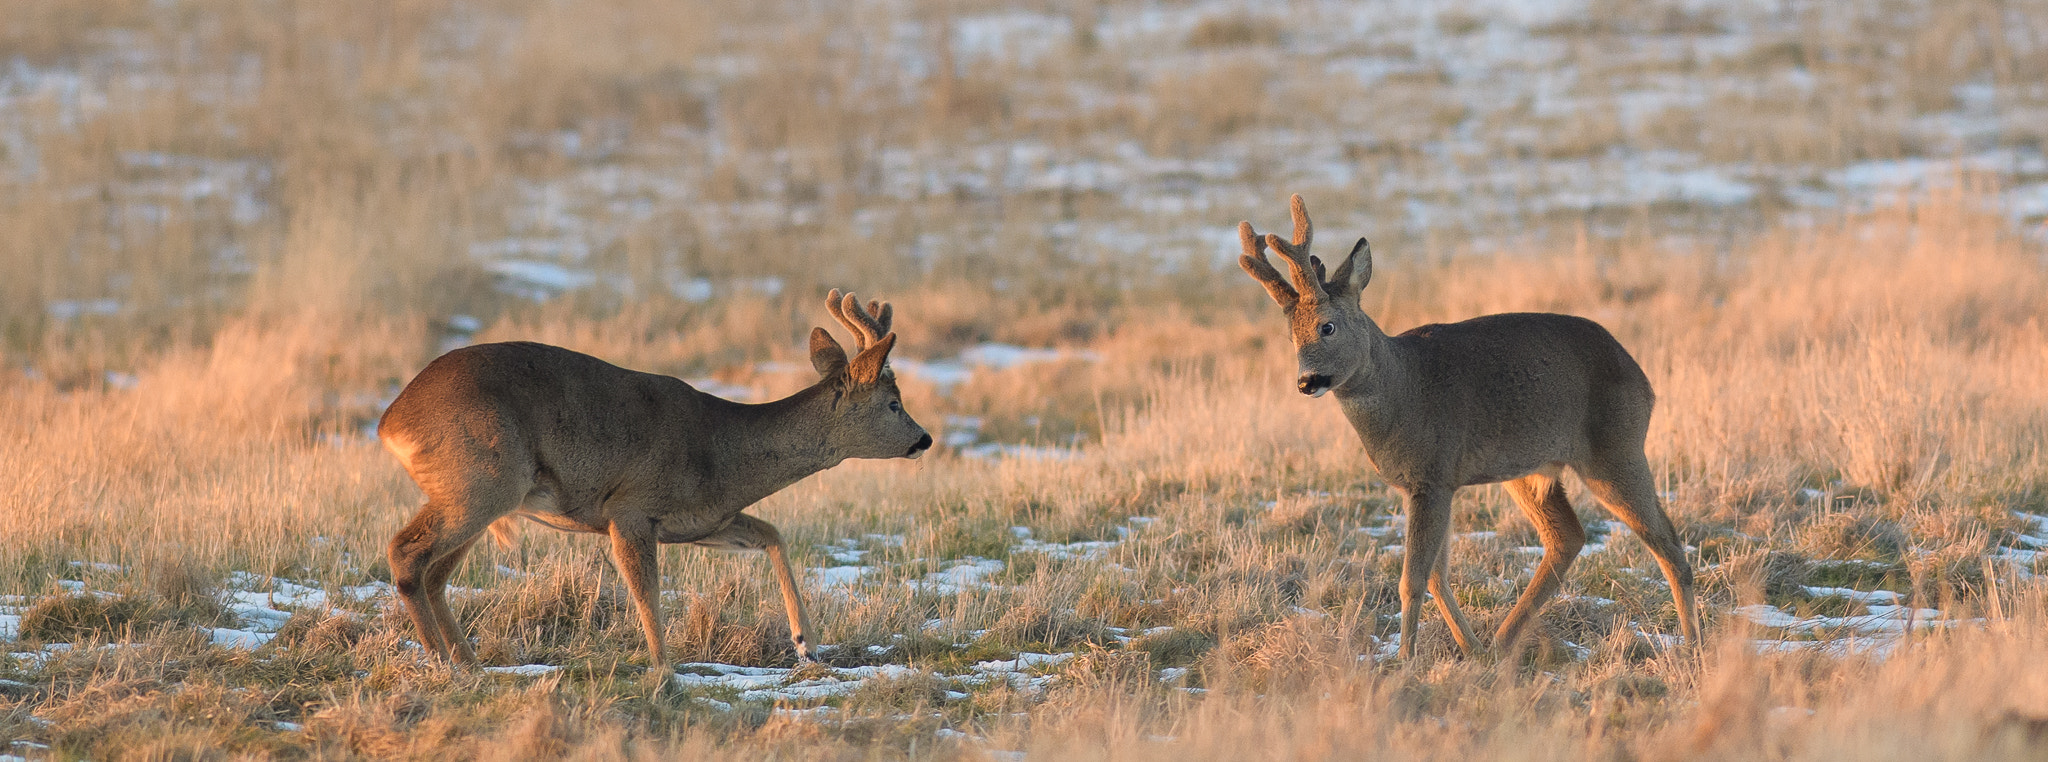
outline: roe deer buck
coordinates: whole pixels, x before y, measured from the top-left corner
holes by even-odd
[[[1313,397],[1332,390],[1377,471],[1406,498],[1407,542],[1401,584],[1401,658],[1412,657],[1424,581],[1461,650],[1470,656],[1481,652],[1445,580],[1452,495],[1463,486],[1500,482],[1538,530],[1545,551],[1532,580],[1494,636],[1494,646],[1508,653],[1544,603],[1554,595],[1586,537],[1558,479],[1569,465],[1602,504],[1646,542],[1669,582],[1686,642],[1698,642],[1693,575],[1677,533],[1660,505],[1643,447],[1655,397],[1646,376],[1626,350],[1600,325],[1580,317],[1535,313],[1496,314],[1451,324],[1425,325],[1391,338],[1360,308],[1361,292],[1372,276],[1371,251],[1362,237],[1334,272],[1309,253],[1313,229],[1300,195],[1292,196],[1293,241],[1257,236],[1249,222],[1240,223],[1241,267],[1261,284],[1286,313],[1299,361],[1298,391]],[[1290,269],[1291,285],[1266,259],[1267,245],[1281,254]]]
[[[828,309],[857,339],[852,359],[824,328],[813,328],[809,355],[821,381],[780,401],[746,405],[714,397],[672,377],[631,371],[567,349],[525,342],[477,345],[451,351],[428,365],[400,394],[379,421],[379,437],[428,497],[423,508],[394,538],[388,551],[396,588],[427,647],[444,658],[473,663],[476,657],[446,601],[445,585],[459,561],[486,529],[505,540],[517,515],[565,531],[609,534],[613,559],[637,608],[656,676],[666,671],[658,594],[658,543],[686,543],[725,549],[765,550],[778,580],[798,658],[811,660],[810,626],[776,528],[740,511],[800,479],[851,458],[917,458],[934,443],[930,435],[904,411],[887,357],[895,342],[890,305],[872,303],[864,310],[852,294],[828,296]]]

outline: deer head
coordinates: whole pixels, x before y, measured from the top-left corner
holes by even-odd
[[[1292,242],[1270,234],[1261,239],[1248,221],[1240,223],[1239,230],[1243,251],[1239,265],[1262,285],[1288,317],[1292,339],[1297,349],[1299,370],[1297,388],[1304,394],[1318,397],[1328,390],[1342,386],[1370,364],[1375,349],[1386,335],[1360,307],[1360,294],[1372,276],[1372,261],[1368,241],[1360,237],[1341,265],[1329,272],[1320,258],[1309,254],[1313,230],[1301,195],[1292,195],[1290,204],[1294,230]],[[1290,278],[1284,279],[1264,255],[1268,246],[1279,253],[1288,266]]]
[[[815,327],[809,340],[812,366],[821,374],[820,384],[831,391],[830,415],[825,427],[828,445],[851,458],[917,458],[933,445],[932,437],[904,410],[893,371],[886,362],[897,337],[890,329],[893,316],[891,305],[871,301],[864,309],[854,295],[834,289],[828,294],[827,307],[838,322],[855,336],[855,353],[851,358],[824,327]]]

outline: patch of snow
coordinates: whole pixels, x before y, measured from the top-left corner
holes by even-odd
[[[1761,655],[1779,655],[1806,652],[1812,652],[1838,658],[1858,655],[1887,656],[1901,641],[1896,638],[1842,638],[1826,640],[1797,640],[1757,639],[1751,641],[1752,650]]]
[[[2033,565],[2039,557],[2042,551],[2010,548],[2000,548],[1990,557],[2024,566]]]
[[[1756,190],[1751,185],[1730,179],[1711,169],[1702,168],[1676,172],[1650,169],[1629,172],[1627,185],[1630,195],[1641,201],[1665,200],[1719,206],[1731,206],[1749,203],[1756,195]]]
[[[708,697],[699,696],[692,698],[693,702],[722,712],[730,712],[734,707],[729,703]]]
[[[1060,44],[1074,36],[1073,21],[1065,16],[1040,14],[1023,11],[1015,11],[985,15],[961,17],[952,23],[953,46],[962,58],[989,58],[1027,67],[1059,50]]]
[[[230,604],[229,608],[249,626],[251,630],[262,632],[274,632],[281,628],[291,617],[290,613],[261,606],[242,603]]]
[[[1074,351],[1039,348],[1028,348],[999,343],[985,343],[963,350],[959,359],[968,365],[996,370],[1005,370],[1025,365],[1070,360],[1093,362],[1100,361],[1100,355],[1091,351]]]
[[[373,581],[367,584],[358,586],[344,586],[337,590],[343,597],[366,602],[389,596],[394,592],[394,588],[388,583],[381,581]]]
[[[227,648],[252,650],[267,643],[275,637],[275,633],[259,632],[226,628],[213,628],[210,632],[211,643]]]
[[[1939,610],[1870,603],[1865,605],[1871,613],[1866,615],[1839,617],[1817,616],[1800,618],[1768,604],[1754,604],[1737,608],[1735,612],[1759,626],[1802,633],[1846,631],[1862,634],[1887,633],[1904,633],[1909,625],[1916,630],[1956,624],[1943,618],[1943,614]]]
[[[1368,636],[1378,643],[1378,647],[1369,656],[1375,662],[1392,659],[1398,656],[1400,649],[1401,634],[1397,632],[1389,634],[1385,639],[1380,639],[1375,636]]]
[[[545,301],[563,293],[592,286],[599,281],[598,276],[585,270],[575,269],[551,262],[506,259],[488,262],[484,269],[500,277],[498,287],[501,292],[535,301]]]
[[[1889,590],[1861,591],[1849,588],[1821,587],[1810,587],[1802,587],[1806,594],[1813,597],[1837,597],[1868,604],[1898,604],[1901,600],[1900,594]]]
[[[903,359],[892,360],[890,364],[902,373],[935,385],[941,394],[950,394],[954,388],[970,380],[978,369],[1001,371],[1033,364],[1064,361],[1097,362],[1102,358],[1094,351],[1030,348],[993,342],[975,345],[962,351],[957,359],[922,361]],[[958,422],[962,429],[981,430],[981,419],[961,417]],[[955,426],[955,419],[948,417],[947,424],[949,429]]]
[[[855,585],[868,573],[874,570],[871,566],[838,566],[813,568],[808,570],[811,577],[820,587],[847,587]]]
[[[1074,653],[1050,654],[1021,652],[1015,659],[985,661],[977,663],[971,668],[977,672],[989,673],[1004,672],[1016,672],[1039,667],[1056,666],[1075,657]]]
[[[972,379],[973,371],[962,363],[948,361],[920,361],[904,358],[897,358],[890,361],[890,365],[899,372],[909,377],[918,379],[936,386],[942,395],[949,395],[955,387]]]
[[[669,287],[672,294],[679,298],[692,303],[701,303],[706,302],[713,298],[715,291],[713,283],[707,279],[699,277],[674,279],[670,282]]]
[[[983,443],[959,449],[959,453],[965,457],[983,460],[1016,459],[1023,460],[1049,460],[1056,461],[1073,459],[1078,453],[1071,448],[995,443]]]
[[[936,593],[942,595],[954,595],[970,589],[986,590],[995,587],[984,580],[985,577],[999,573],[1005,569],[1004,561],[971,557],[953,562],[941,570],[928,573],[921,580],[906,580],[905,584],[916,591]]]
[[[513,666],[488,666],[482,668],[485,673],[531,677],[555,673],[564,668],[558,665],[534,664]]]
[[[1022,543],[1012,547],[1012,553],[1035,553],[1059,560],[1098,560],[1120,544],[1116,541],[1080,541],[1068,543],[1047,543],[1028,538],[1028,528]]]
[[[13,614],[0,614],[0,640],[10,641],[19,639],[21,616]]]
[[[258,607],[287,606],[297,608],[320,608],[326,606],[328,598],[326,592],[320,588],[280,578],[271,578],[245,572],[236,571],[229,575],[229,584],[238,589],[229,594],[240,603]],[[262,588],[270,588],[266,593]]]
[[[723,688],[737,691],[738,699],[750,701],[819,700],[847,695],[860,687],[864,681],[875,678],[898,679],[919,673],[916,669],[901,665],[887,665],[832,669],[830,675],[788,683],[794,670],[779,668],[756,668],[710,663],[693,663],[679,666],[672,679],[680,686],[691,688]],[[730,705],[718,701],[719,708],[730,709]]]

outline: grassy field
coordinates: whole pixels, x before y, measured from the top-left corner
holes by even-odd
[[[1647,0],[1505,7],[1165,4],[519,2],[334,4],[23,0],[0,16],[0,355],[0,732],[0,758],[1357,758],[2033,758],[2048,753],[2048,593],[2035,558],[2048,543],[2048,159],[2048,8],[2027,1],[1704,8]],[[830,286],[894,302],[906,406],[943,444],[926,460],[845,463],[751,508],[789,538],[828,664],[796,670],[765,559],[669,547],[661,563],[674,683],[646,685],[644,641],[599,540],[530,529],[513,548],[481,548],[456,575],[453,601],[489,670],[452,669],[423,658],[390,594],[383,548],[422,498],[367,428],[412,373],[449,346],[511,338],[551,342],[758,401],[810,383],[802,343]],[[1400,556],[1399,508],[1331,401],[1300,398],[1281,317],[1234,263],[1237,220],[1280,230],[1288,192],[1306,194],[1327,241],[1370,235],[1379,259],[1365,307],[1389,330],[1518,309],[1596,318],[1636,354],[1659,393],[1649,456],[1701,576],[1708,643],[1672,649],[1675,614],[1647,551],[1569,483],[1598,546],[1575,564],[1528,664],[1464,661],[1434,621],[1412,663],[1390,657]],[[1461,492],[1451,566],[1467,614],[1497,623],[1534,567],[1535,533],[1497,486]]]

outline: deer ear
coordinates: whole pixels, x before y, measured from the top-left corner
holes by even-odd
[[[810,338],[810,355],[813,366],[821,375],[828,377],[848,366],[849,360],[843,348],[826,330],[815,326]]]
[[[872,385],[878,382],[886,365],[887,356],[896,341],[896,334],[891,332],[862,351],[851,360],[848,367],[849,376],[854,383],[865,385]]]
[[[1368,241],[1361,237],[1345,260],[1325,281],[1327,290],[1353,297],[1358,296],[1370,281],[1373,268],[1372,257]]]

